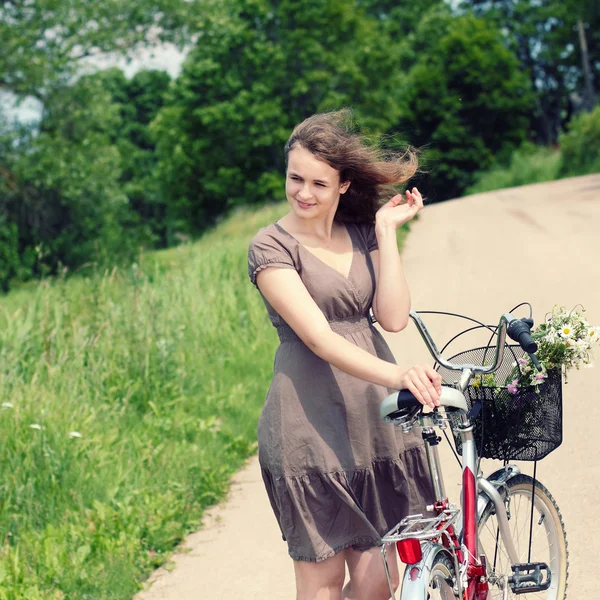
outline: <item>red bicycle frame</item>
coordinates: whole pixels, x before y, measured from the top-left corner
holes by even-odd
[[[461,590],[463,600],[487,600],[489,588],[487,578],[485,557],[479,555],[478,544],[477,478],[477,455],[475,443],[473,439],[473,428],[466,415],[462,416],[462,422],[459,428],[462,440],[462,481],[461,512],[451,506],[445,492],[437,446],[439,442],[431,415],[423,415],[422,420],[424,442],[436,500],[432,507],[427,507],[437,515],[432,518],[424,518],[420,515],[405,518],[388,536],[392,539],[398,534],[396,543],[400,558],[405,564],[414,565],[420,563],[423,557],[421,544],[426,541],[441,544],[454,558],[458,589]],[[462,525],[460,533],[455,530],[454,523],[460,512],[462,516]]]

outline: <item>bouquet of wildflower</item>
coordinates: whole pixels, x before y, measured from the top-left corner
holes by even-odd
[[[532,330],[532,336],[539,346],[536,355],[542,367],[542,372],[538,371],[529,357],[518,358],[513,365],[514,369],[505,384],[508,392],[514,395],[521,389],[530,386],[537,387],[546,380],[550,369],[561,369],[566,382],[567,371],[573,368],[579,369],[582,365],[593,367],[593,346],[598,343],[600,336],[600,328],[591,326],[583,316],[585,310],[581,305],[568,312],[564,307],[555,306],[543,322]]]
[[[570,369],[584,366],[592,366],[593,348],[600,336],[600,328],[591,326],[583,316],[584,308],[577,307],[570,311],[556,305],[542,323],[530,332],[538,345],[536,356],[542,368],[539,372],[528,355],[516,347],[507,348],[498,372],[476,376],[467,389],[469,402],[482,401],[481,411],[474,420],[474,437],[478,444],[480,456],[504,460],[541,460],[562,443],[562,381]],[[458,451],[463,447],[459,434],[453,431]]]

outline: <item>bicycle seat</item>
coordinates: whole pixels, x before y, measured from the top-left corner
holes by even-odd
[[[422,406],[415,396],[409,390],[401,390],[391,394],[384,399],[380,406],[380,416],[385,421],[394,421],[411,416],[417,412]],[[452,387],[446,386],[442,386],[442,392],[440,398],[440,405],[445,407],[463,410],[466,412],[468,409],[465,398],[461,392]]]

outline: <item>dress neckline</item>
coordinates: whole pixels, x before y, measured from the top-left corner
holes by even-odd
[[[351,276],[355,260],[356,246],[354,238],[349,227],[345,224],[341,223],[350,238],[352,249],[352,255],[348,273],[345,275],[335,268],[317,256],[306,247],[294,236],[281,226],[277,220],[274,224],[276,228],[295,241],[295,242],[301,249],[312,257],[317,261],[336,273],[345,280],[349,280]]]

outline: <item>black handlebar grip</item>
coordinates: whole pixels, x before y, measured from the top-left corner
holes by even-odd
[[[520,344],[521,347],[528,353],[533,353],[537,351],[538,347],[536,343],[531,336],[529,325],[522,320],[516,319],[509,324],[507,330],[509,337]]]
[[[532,354],[536,352],[538,348],[538,346],[531,336],[529,332],[524,332],[519,335],[518,341],[521,346],[527,353]]]

